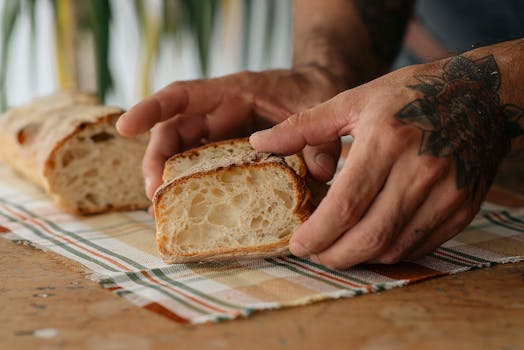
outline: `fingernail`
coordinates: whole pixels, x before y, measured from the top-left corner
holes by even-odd
[[[321,262],[317,254],[314,254],[310,256],[310,260],[314,263],[319,264],[321,264]]]
[[[322,169],[327,173],[332,172],[335,166],[335,164],[334,160],[332,156],[326,153],[318,153],[315,157],[315,163]]]
[[[152,196],[151,189],[150,189],[152,181],[151,178],[147,177],[146,177],[144,181],[145,183],[145,188],[147,197],[151,200],[152,200]]]
[[[272,129],[267,129],[263,130],[256,132],[251,135],[251,139],[253,137],[257,138],[262,137],[266,137],[270,134],[271,130]]]
[[[121,119],[122,116],[120,116],[116,122],[115,127],[116,128],[119,133],[120,131],[120,125],[121,121],[122,117]]]
[[[289,245],[289,248],[292,254],[298,257],[304,257],[309,255],[309,252],[300,242],[296,241],[291,241]]]

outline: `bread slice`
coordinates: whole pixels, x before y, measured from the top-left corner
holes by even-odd
[[[253,160],[244,164],[235,164],[194,173],[167,181],[157,191],[153,200],[154,204],[157,232],[156,236],[159,254],[166,263],[180,263],[225,260],[235,258],[269,257],[289,254],[288,245],[291,235],[296,228],[309,217],[312,209],[309,192],[303,179],[279,157],[268,156],[263,159]]]
[[[261,156],[251,146],[247,138],[240,138],[221,141],[212,143],[177,154],[170,158],[165,164],[163,175],[163,181],[166,181],[191,174],[200,171],[204,171],[233,164],[243,164],[251,161]],[[288,156],[284,157],[285,162],[294,169],[299,176],[305,177],[307,173],[307,169],[302,156],[298,154]]]
[[[63,210],[77,214],[90,214],[104,212],[110,210],[128,210],[146,208],[150,204],[145,194],[141,172],[141,161],[148,139],[147,135],[134,138],[122,138],[117,132],[115,126],[116,121],[123,111],[118,108],[99,105],[93,96],[69,91],[63,91],[52,95],[37,99],[25,105],[9,110],[0,120],[0,157],[9,165],[46,191]]]

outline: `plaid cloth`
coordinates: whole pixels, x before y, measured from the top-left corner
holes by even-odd
[[[373,265],[361,266],[342,271],[331,270],[305,259],[290,256],[286,257],[218,263],[165,265],[157,256],[154,238],[154,221],[144,212],[114,213],[80,218],[58,211],[42,192],[21,180],[5,166],[0,165],[0,236],[18,243],[28,244],[56,253],[83,264],[99,284],[137,305],[183,323],[199,323],[229,319],[250,315],[254,311],[306,304],[321,300],[355,296],[384,290],[435,277],[493,265],[499,263],[520,261],[524,255],[524,208],[510,210],[494,207],[484,208],[475,221],[463,232],[431,254],[414,263],[402,263],[389,266]]]

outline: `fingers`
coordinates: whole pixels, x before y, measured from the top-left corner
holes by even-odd
[[[326,182],[332,179],[336,169],[341,150],[341,144],[339,140],[336,141],[328,143],[313,147],[314,146],[306,146],[303,151],[303,155],[308,169],[312,176],[318,180]]]
[[[407,224],[388,248],[387,250],[373,260],[373,262],[391,264],[406,259],[409,254],[431,236],[438,227],[449,221],[452,216],[462,207],[467,205],[465,191],[457,191],[455,184],[455,180],[453,176],[449,176],[435,186]]]
[[[392,165],[392,157],[385,158],[377,162],[369,162],[375,155],[375,144],[361,143],[355,140],[343,168],[325,197],[309,219],[298,228],[293,235],[290,242],[290,251],[297,256],[305,256],[320,252],[324,250],[331,245],[345,232],[356,224],[370,204],[383,185]]]
[[[456,211],[439,226],[435,228],[425,240],[417,247],[407,255],[406,260],[416,260],[433,251],[447,241],[455,236],[459,233],[462,232],[473,219],[480,209],[480,205],[476,205],[472,206],[468,206],[464,207],[460,210]]]
[[[147,131],[155,125],[179,114],[205,114],[213,110],[220,104],[223,97],[222,90],[218,89],[214,89],[212,83],[196,80],[188,82],[178,82],[171,84],[141,101],[120,117],[117,123],[117,128],[120,133],[125,136],[134,136]]]
[[[442,170],[430,172],[421,171],[425,166],[413,161],[414,154],[404,153],[402,157],[398,158],[389,175],[386,184],[360,221],[352,228],[348,230],[332,245],[327,249],[317,254],[312,259],[326,266],[337,268],[343,268],[372,260],[384,252],[395,240],[398,234],[410,219],[424,200],[436,181],[441,177]]]
[[[177,119],[172,119],[157,125],[151,130],[151,137],[143,158],[142,165],[142,173],[145,181],[146,193],[147,197],[151,200],[155,191],[162,183],[162,174],[165,161],[180,148],[179,139],[175,126]]]
[[[257,151],[269,152],[286,155],[296,153],[307,145],[315,146],[336,141],[341,136],[349,133],[351,127],[350,122],[351,108],[352,110],[351,101],[348,96],[349,92],[347,92],[303,112],[293,115],[270,129],[264,130],[253,134],[250,138],[250,142]],[[343,101],[342,97],[346,97]]]

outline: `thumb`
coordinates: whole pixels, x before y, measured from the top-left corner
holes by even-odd
[[[264,152],[268,152],[285,155],[293,154],[304,148],[306,145],[315,146],[337,141],[340,136],[349,134],[350,128],[349,122],[350,106],[341,109],[341,105],[347,105],[346,92],[312,108],[291,116],[287,119],[271,128],[252,134],[249,140],[251,144],[257,151]]]
[[[335,173],[340,155],[341,151],[341,143],[339,138],[337,141],[324,144],[317,146],[307,146],[304,148],[302,153],[308,169],[311,175],[318,180],[324,182],[331,180]]]

